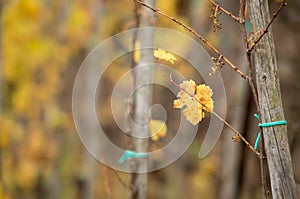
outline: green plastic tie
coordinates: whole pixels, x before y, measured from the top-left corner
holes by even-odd
[[[266,123],[258,124],[259,127],[268,127],[280,125],[284,125],[288,123],[287,122],[286,120],[281,120],[279,121],[272,122]]]
[[[260,118],[258,114],[254,114],[254,118],[255,116],[258,120]]]
[[[283,125],[287,124],[287,121],[285,120],[281,120],[279,121],[264,123],[260,123],[259,122],[258,127],[270,127],[279,125]],[[259,142],[261,137],[261,133],[259,132],[255,142],[254,149],[257,150]],[[254,114],[254,118],[255,116],[257,119],[261,119],[260,118],[258,114]]]
[[[254,149],[257,150],[259,142],[261,137],[261,133],[259,132],[255,142]]]
[[[118,161],[119,164],[123,164],[127,159],[132,158],[144,158],[148,156],[150,154],[142,152],[137,152],[129,150],[126,150],[123,155],[122,155]]]

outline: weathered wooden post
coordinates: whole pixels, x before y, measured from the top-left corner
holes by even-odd
[[[261,118],[262,123],[274,122],[275,121],[284,120],[284,115],[281,97],[278,71],[275,51],[275,47],[272,33],[270,28],[268,31],[255,46],[253,53],[253,64],[255,67],[256,80],[257,86]],[[262,129],[266,154],[270,176],[271,187],[272,191],[272,197],[275,199],[296,199],[297,196],[292,166],[287,134],[287,129],[286,125],[276,125],[278,126],[264,127]],[[250,16],[250,21],[252,25],[252,32],[263,31],[270,21],[269,9],[267,0],[249,0]]]

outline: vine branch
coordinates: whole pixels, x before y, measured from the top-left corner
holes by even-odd
[[[257,43],[261,40],[266,33],[268,33],[268,31],[271,25],[275,19],[278,15],[279,13],[283,8],[283,7],[287,6],[286,0],[284,0],[276,11],[272,16],[272,17],[269,22],[265,28],[257,39],[253,41],[253,43],[247,50],[248,53],[252,52]]]
[[[259,157],[260,153],[254,149],[252,145],[243,137],[239,131],[238,131],[224,119],[218,114],[214,111],[212,109],[211,113],[213,114],[220,120],[238,136],[246,145],[251,151]],[[206,106],[197,99],[196,99],[194,95],[185,90],[184,88],[180,87],[180,85],[173,80],[171,75],[168,76],[164,73],[163,72],[163,76],[167,78],[171,84],[172,84],[178,88],[180,90],[184,91],[186,93],[202,105],[202,106],[207,108]]]
[[[248,76],[244,73],[235,65],[226,57],[217,49],[207,40],[201,35],[194,30],[194,29],[187,25],[175,18],[163,12],[156,8],[150,6],[144,3],[139,0],[132,0],[147,8],[173,21],[185,29],[193,34],[203,42],[207,47],[218,55],[223,57],[224,62],[226,62],[229,66],[231,68],[236,72],[243,78],[247,80],[248,80]]]
[[[224,13],[230,17],[235,21],[236,21],[240,23],[244,23],[246,21],[242,18],[238,17],[234,15],[230,12],[225,9],[213,0],[209,0],[212,4]]]
[[[117,178],[120,183],[126,188],[129,188],[131,186],[127,184],[119,175],[116,170],[113,169],[109,167],[106,168],[110,169],[112,172],[113,170],[113,172]]]
[[[107,197],[107,198],[111,198],[111,190],[109,186],[109,182],[108,171],[108,167],[106,166],[104,166],[104,171],[103,169],[104,177],[105,190]]]
[[[246,61],[248,70],[249,81],[249,85],[253,95],[257,111],[258,114],[260,114],[260,107],[259,107],[257,91],[253,78],[253,69],[251,59],[251,52],[247,52],[247,50],[249,47],[248,37],[245,25],[245,23],[242,23],[240,27],[241,27],[243,38],[244,36],[244,46],[246,50]],[[263,198],[267,198],[267,193],[265,173],[264,165],[264,161],[263,157],[264,153],[263,145],[260,145],[260,153],[259,157],[260,165],[261,185]],[[240,7],[239,16],[245,20],[247,16],[248,8],[248,0],[240,0]],[[263,137],[262,135],[261,142],[263,142]]]
[[[258,101],[258,97],[255,85],[253,78],[253,71],[251,61],[251,52],[249,52],[246,50],[246,57],[248,72],[248,80],[251,91],[252,92],[258,114],[260,114],[260,110]],[[239,12],[240,18],[241,18],[245,21],[247,15],[248,5],[247,6],[248,0],[241,0],[240,3],[240,14]],[[248,49],[249,47],[248,37],[247,32],[245,27],[245,23],[241,24],[242,33],[244,38],[244,44],[246,49]]]

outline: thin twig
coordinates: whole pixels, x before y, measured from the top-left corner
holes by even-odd
[[[249,149],[259,157],[260,153],[253,148],[253,147],[239,132],[224,119],[222,117],[212,110],[211,113],[213,114],[220,120],[237,135],[238,135],[241,139],[246,145]],[[204,107],[207,109],[207,107],[201,102],[197,99],[196,99],[194,95],[190,93],[183,88],[177,83],[172,79],[171,75],[167,76],[164,72],[163,75],[163,76],[167,78],[171,84],[172,83],[175,86],[180,90],[184,91],[186,93],[198,102]]]
[[[254,42],[253,40],[253,44],[247,49],[247,52],[252,52],[257,43],[261,40],[266,33],[268,33],[268,31],[275,18],[277,17],[279,13],[282,9],[283,7],[287,6],[286,0],[284,0],[279,7],[275,13],[273,14],[271,19],[263,31],[263,32]]]
[[[219,6],[219,5],[212,8],[209,9],[213,12],[209,17],[212,21],[214,26],[214,32],[215,32],[222,29],[222,24],[219,23],[218,16],[218,15],[222,14],[219,11]]]
[[[246,51],[246,56],[248,72],[248,80],[251,90],[255,103],[257,111],[257,112],[260,116],[260,110],[258,100],[257,90],[256,89],[253,78],[253,71],[251,59],[251,52]],[[248,0],[241,0],[240,3],[240,17],[244,19],[245,22],[245,20],[247,15],[248,5]],[[244,39],[244,44],[246,49],[248,49],[249,45],[248,41],[248,37],[245,25],[245,23],[241,24],[241,27]]]
[[[252,76],[253,76],[252,68],[251,64],[252,66],[250,59],[251,61],[251,54],[247,53],[247,56],[249,72],[248,77],[249,75],[249,80],[248,80],[253,96],[256,106],[257,112],[260,116],[260,109],[259,105],[258,98],[257,90],[255,86],[254,81]]]
[[[258,102],[258,97],[256,88],[253,79],[253,71],[251,59],[251,52],[246,52],[246,57],[248,72],[249,79],[248,82],[250,86],[254,99],[256,105],[257,113],[260,114],[260,110]],[[259,156],[261,177],[261,185],[263,198],[266,199],[266,183],[264,166],[263,153],[263,146],[260,146],[260,154]],[[240,0],[240,7],[239,16],[245,20],[247,15],[248,5],[248,0]],[[248,37],[245,25],[245,22],[241,24],[241,28],[244,39],[244,45],[245,49],[248,49],[249,47]]]
[[[240,23],[244,23],[244,19],[241,18],[234,15],[230,12],[225,9],[219,4],[212,0],[208,0],[215,6],[219,8],[218,9],[222,11],[224,13],[230,17],[235,21],[239,22]]]
[[[258,115],[259,113],[260,115],[260,110],[258,101],[258,97],[257,92],[253,78],[253,71],[251,61],[251,52],[246,51],[246,56],[248,72],[248,79],[249,85],[251,89],[255,103]],[[240,13],[239,11],[240,18],[241,18],[245,21],[247,14],[248,5],[247,4],[248,0],[241,0],[240,3]],[[241,27],[244,39],[244,44],[246,49],[250,48],[249,47],[248,37],[245,26],[245,23],[244,23],[240,25],[242,26]]]
[[[255,103],[257,111],[257,112],[260,116],[260,109],[258,101],[258,97],[257,92],[253,78],[253,70],[251,62],[251,52],[246,51],[246,56],[248,72],[248,79],[249,85],[251,89]],[[240,17],[244,19],[244,21],[245,21],[247,14],[248,5],[247,4],[248,0],[241,0],[240,3]],[[246,33],[245,23],[244,23],[240,25],[242,26],[241,27],[244,39],[244,44],[246,49],[248,49],[249,45],[247,31]]]
[[[259,159],[260,161],[260,170],[261,174],[262,188],[262,195],[264,199],[268,199],[268,189],[266,181],[266,173],[264,165],[264,139],[262,134],[261,138],[260,155]],[[263,133],[262,128],[261,129],[261,133]]]
[[[104,165],[103,171],[104,175],[105,193],[106,191],[107,198],[111,198],[111,191],[109,185],[108,169],[108,167]]]
[[[245,0],[245,3],[243,15],[244,23],[246,18],[247,17],[248,11],[248,0]]]
[[[202,36],[194,30],[194,29],[180,21],[173,17],[163,12],[156,8],[150,6],[144,3],[139,0],[132,0],[147,8],[169,19],[173,21],[184,28],[185,29],[193,34],[198,38],[211,50],[220,56],[222,56],[224,61],[228,64],[230,68],[231,68],[235,71],[243,78],[247,80],[248,80],[248,76],[244,73],[235,65],[226,57]]]
[[[118,180],[124,187],[129,188],[130,187],[119,175],[115,170],[109,167],[106,168],[109,168],[112,172],[113,170],[113,172],[116,176]]]
[[[254,149],[252,145],[242,136],[239,132],[226,121],[220,116],[215,112],[213,111],[211,112],[217,117],[229,128],[236,134],[237,134],[246,145],[249,149],[259,157],[260,153]]]
[[[128,123],[129,128],[126,137],[129,150],[134,148],[131,134],[132,134],[131,124],[130,119],[134,113],[134,105],[130,98],[129,98],[127,106],[126,118]],[[137,29],[140,25],[140,16],[142,13],[140,10],[140,4],[136,3],[138,2],[133,2],[134,4],[134,20],[135,24],[134,24],[136,29],[134,31],[132,39],[132,47],[135,51],[138,34],[138,29]],[[135,52],[134,51],[131,57],[131,67],[132,69],[137,65],[134,55]],[[134,90],[134,81],[132,81],[131,84],[131,89]],[[132,70],[131,73],[133,77],[135,77],[135,73],[133,71],[135,70]]]

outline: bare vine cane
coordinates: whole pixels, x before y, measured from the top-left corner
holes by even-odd
[[[227,63],[229,67],[237,73],[243,78],[247,80],[248,80],[248,76],[243,72],[226,57],[216,48],[207,40],[201,35],[194,30],[194,29],[187,25],[175,18],[161,11],[160,9],[152,7],[138,0],[132,0],[147,8],[169,19],[173,21],[184,28],[185,29],[190,32],[203,42],[208,48],[219,56],[223,56],[222,57],[225,63]]]

